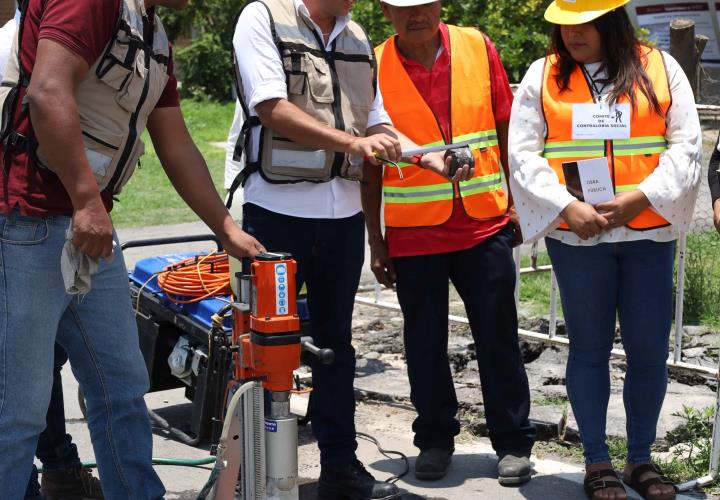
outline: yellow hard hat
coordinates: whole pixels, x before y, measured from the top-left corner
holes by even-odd
[[[583,24],[594,20],[609,12],[630,2],[630,0],[554,0],[547,9],[545,13],[545,19],[552,23],[562,25],[572,25]]]

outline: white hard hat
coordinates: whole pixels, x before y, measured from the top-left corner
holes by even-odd
[[[406,7],[422,5],[426,4],[433,3],[440,0],[380,0],[383,2],[393,6],[400,7]]]

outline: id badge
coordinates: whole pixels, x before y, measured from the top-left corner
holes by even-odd
[[[606,102],[594,103],[574,104],[572,110],[572,140],[612,140],[629,139],[631,132],[630,126],[631,110],[629,103],[620,103],[610,104]]]

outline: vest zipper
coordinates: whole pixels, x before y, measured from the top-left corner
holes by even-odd
[[[87,132],[83,130],[82,134],[90,139],[95,142],[103,146],[113,150],[119,150],[119,148],[106,142]]]
[[[131,152],[135,145],[138,136],[137,129],[137,122],[141,111],[147,98],[149,90],[149,76],[150,57],[147,49],[145,52],[145,67],[147,71],[143,89],[136,110],[131,116],[129,126],[129,133],[127,141],[107,189],[114,193],[117,184],[129,166],[125,165]]]
[[[335,51],[337,39],[333,40],[330,53],[325,48],[325,44],[314,29],[310,29],[321,49],[323,55],[323,59],[328,63],[330,70],[333,94],[333,102],[332,106],[335,123],[335,128],[345,132],[345,125],[344,118],[342,114],[341,91],[335,63]],[[339,177],[341,172],[342,165],[345,160],[345,153],[335,152],[331,173],[331,177]]]
[[[333,102],[332,107],[335,124],[335,128],[345,132],[345,126],[344,119],[342,115],[341,98],[341,94],[334,56],[337,39],[333,40],[330,55],[329,55],[324,42],[318,35],[317,31],[303,20],[316,40],[322,54],[323,59],[328,63],[330,70],[333,94]],[[339,177],[341,167],[345,159],[345,153],[335,152],[334,157],[333,164],[331,168],[331,177]]]
[[[615,194],[616,187],[615,172],[613,140],[605,140],[604,143],[605,143],[604,147],[605,155],[609,162],[611,180],[613,187],[613,193]],[[593,103],[599,103],[595,96],[594,90],[592,85],[588,78],[589,76],[586,71],[581,68],[581,71],[588,87]]]

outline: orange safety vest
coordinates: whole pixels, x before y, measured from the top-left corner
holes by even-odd
[[[492,105],[489,61],[483,35],[475,29],[448,26],[452,50],[451,79],[451,138],[445,138],[434,114],[416,88],[399,58],[394,36],[375,49],[379,66],[379,85],[386,109],[395,127],[421,146],[447,144],[476,139],[471,146],[475,160],[475,173],[473,178],[459,183],[459,196],[468,215],[476,219],[491,219],[505,214],[507,210],[507,198],[504,191],[500,167],[498,141]],[[401,163],[403,180],[395,168],[385,168],[383,182],[385,223],[387,227],[424,227],[442,225],[453,214],[454,185],[438,174],[414,165]]]
[[[562,163],[607,156],[615,193],[632,191],[658,167],[660,154],[667,149],[665,116],[671,103],[671,95],[664,60],[660,51],[643,46],[645,68],[663,111],[663,117],[656,113],[643,93],[636,90],[637,108],[631,110],[631,138],[624,140],[572,140],[572,104],[596,102],[590,85],[579,65],[572,73],[567,90],[561,92],[556,79],[558,73],[557,58],[554,54],[545,59],[542,100],[547,129],[544,151],[543,155],[556,173],[561,183],[565,184]],[[668,226],[669,222],[649,207],[626,225],[631,229],[641,231]],[[626,104],[629,100],[625,95],[618,101]],[[560,229],[569,229],[564,222]]]

